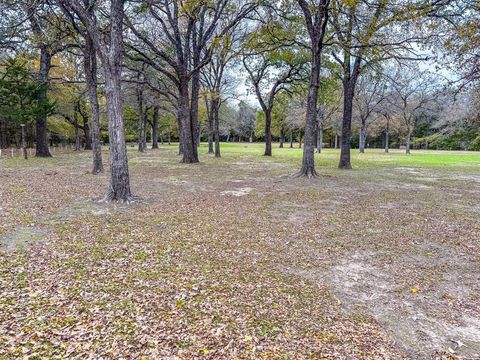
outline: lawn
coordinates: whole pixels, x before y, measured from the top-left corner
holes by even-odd
[[[296,148],[274,149],[272,158],[263,157],[263,144],[223,143],[221,160],[206,154],[205,143],[200,148],[201,164],[181,164],[175,144],[142,154],[129,147],[132,192],[140,199],[131,205],[98,203],[107,189],[108,175],[90,175],[90,152],[58,152],[53,159],[2,159],[0,165],[0,359],[89,358],[182,359],[323,359],[480,358],[480,152],[413,151],[410,156],[397,149],[386,154],[380,150],[367,149],[365,155],[352,151],[352,171],[337,170],[339,151],[328,149],[316,155],[319,178],[311,180],[289,176],[299,170],[302,152]]]

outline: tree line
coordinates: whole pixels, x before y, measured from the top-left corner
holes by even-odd
[[[1,0],[0,6],[3,16],[0,22],[0,139],[4,145],[17,136],[19,123],[28,125],[27,137],[35,140],[36,156],[49,157],[48,126],[74,126],[76,149],[83,137],[85,149],[92,149],[92,174],[103,172],[101,142],[108,141],[110,152],[110,183],[105,199],[123,201],[131,199],[126,143],[133,131],[140,151],[145,151],[148,137],[156,148],[159,141],[170,141],[172,136],[179,140],[179,153],[184,163],[199,162],[198,148],[204,132],[209,152],[220,158],[220,140],[226,130],[251,141],[255,135],[265,138],[265,156],[272,156],[272,137],[277,136],[282,147],[287,137],[303,142],[303,159],[297,176],[316,177],[314,151],[320,152],[326,135],[341,149],[339,169],[351,169],[350,153],[356,131],[360,152],[364,151],[369,133],[380,133],[387,152],[393,128],[404,129],[406,152],[410,150],[413,135],[426,123],[436,134],[422,133],[425,143],[434,143],[449,130],[468,129],[470,143],[480,142],[473,134],[478,131],[479,9],[475,1],[431,0],[298,0],[294,1],[244,0]],[[420,64],[432,58],[447,72],[441,85],[438,76],[429,72]],[[242,86],[258,103],[259,113],[244,101],[235,106]],[[102,116],[104,112],[108,132],[103,131]],[[464,113],[455,119],[453,108]]]

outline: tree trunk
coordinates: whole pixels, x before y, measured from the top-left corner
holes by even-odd
[[[271,113],[272,109],[270,106],[265,112],[265,143],[266,141],[264,157],[265,156],[272,156],[272,146],[271,141],[272,143],[271,126]]]
[[[40,60],[39,81],[45,85],[40,94],[39,95],[39,102],[45,105],[48,101],[48,97],[47,95],[49,80],[49,73],[51,66],[51,61],[52,57],[48,49],[45,45],[42,45],[40,49],[41,51],[40,56]],[[47,115],[43,112],[39,114],[36,120],[36,157],[51,157],[48,146],[47,135]]]
[[[410,154],[411,140],[411,133],[412,131],[410,126],[407,127],[406,145],[406,154]]]
[[[84,149],[87,150],[92,150],[92,146],[91,131],[88,121],[88,117],[87,120],[84,119],[83,129],[84,133],[85,141],[85,145]]]
[[[294,140],[293,135],[293,131],[290,131],[290,148],[293,148],[293,144]]]
[[[321,153],[323,145],[323,125],[322,121],[319,120],[317,130],[317,152],[320,153]]]
[[[200,72],[198,71],[192,75],[191,82],[191,90],[190,113],[190,117],[191,129],[194,143],[195,150],[200,144],[200,126],[198,120],[199,97],[200,87]],[[194,62],[198,64],[198,60]],[[198,161],[198,154],[197,156],[197,163]]]
[[[364,153],[365,151],[366,133],[366,120],[364,119],[361,120],[361,125],[359,133],[359,151],[360,153]]]
[[[158,149],[158,135],[159,115],[159,107],[160,106],[156,105],[153,110],[153,116],[152,135],[152,149]],[[162,141],[163,143],[163,139],[162,137]]]
[[[220,142],[219,121],[219,112],[220,104],[219,99],[213,99],[211,104],[213,113],[213,126],[215,145],[215,155],[216,159],[221,157],[220,146]]]
[[[111,173],[110,188],[105,200],[111,201],[115,200],[120,201],[130,201],[131,199],[127,152],[125,140],[125,134],[123,116],[123,110],[121,84],[121,64],[108,64],[103,64],[105,75],[105,87],[107,110],[107,114],[109,127],[110,163]]]
[[[354,80],[346,80],[343,82],[344,88],[344,103],[342,125],[341,152],[340,156],[339,169],[351,169],[350,150],[351,127],[352,113],[353,108],[354,86]]]
[[[303,148],[302,147],[302,140],[303,136],[302,138],[302,134],[303,133],[299,132],[299,149]],[[315,147],[314,143],[313,146],[314,147]]]
[[[311,69],[309,83],[309,89],[307,101],[307,107],[306,114],[304,148],[303,152],[302,167],[298,175],[301,176],[305,176],[309,178],[316,177],[317,175],[315,168],[314,154],[315,150],[315,132],[317,117],[317,103],[319,87],[320,70],[321,62],[321,42],[314,41],[312,40],[312,46],[311,53],[312,57],[311,64]],[[301,145],[301,138],[300,140],[300,147]]]
[[[214,121],[213,116],[214,118],[212,102],[211,100],[209,104],[209,101],[207,97],[205,97],[205,101],[207,109],[208,123],[208,154],[213,154],[214,152],[214,148],[213,144],[214,140]]]
[[[285,136],[284,131],[282,128],[280,131],[280,141],[279,148],[283,148],[284,146]]]
[[[389,151],[389,119],[387,119],[387,124],[385,132],[385,153],[388,153]]]
[[[75,142],[74,151],[80,151],[80,141],[79,128],[78,119],[78,115],[75,111],[73,119],[75,131]]]
[[[86,81],[87,91],[92,114],[92,137],[93,163],[92,174],[104,173],[101,149],[100,136],[100,116],[97,89],[97,66],[96,51],[88,33],[85,37],[84,64],[84,68]]]
[[[180,79],[178,107],[179,105],[179,116],[181,124],[181,141],[183,152],[183,156],[182,163],[198,163],[198,153],[196,144],[197,140],[196,131],[192,122],[192,119],[190,111],[189,102],[188,79],[185,78]]]
[[[146,150],[144,146],[145,119],[145,115],[143,103],[143,90],[141,89],[137,89],[137,94],[138,114],[139,118],[138,119],[137,127],[138,145],[138,152],[145,152]]]

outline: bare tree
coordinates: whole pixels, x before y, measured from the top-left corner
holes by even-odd
[[[255,55],[244,55],[242,60],[254,90],[255,94],[265,116],[265,136],[266,146],[264,156],[272,156],[272,151],[271,116],[276,96],[283,91],[287,91],[290,86],[300,78],[303,65],[303,62],[295,62],[291,63],[281,60],[277,57],[273,58],[266,53]]]
[[[385,94],[386,86],[384,81],[381,77],[381,75],[370,75],[366,74],[360,78],[358,85],[358,90],[354,98],[354,104],[360,119],[359,140],[359,152],[364,154],[367,133],[367,129],[371,122],[375,120],[376,113],[385,99]]]
[[[107,102],[107,114],[109,126],[110,164],[111,173],[110,184],[105,200],[127,202],[132,200],[129,177],[127,152],[126,147],[123,114],[123,104],[121,88],[121,80],[123,49],[123,36],[124,0],[111,0],[109,10],[109,23],[107,34],[96,22],[93,12],[83,3],[73,0],[58,0],[66,9],[76,14],[85,27],[101,60],[105,79],[105,91]]]
[[[435,80],[432,75],[426,72],[421,72],[416,66],[409,69],[404,67],[398,67],[393,76],[389,77],[390,83],[392,90],[392,96],[388,98],[390,105],[395,109],[395,113],[401,118],[406,128],[406,153],[409,154],[411,146],[411,136],[419,116],[430,111],[430,107],[437,95]]]

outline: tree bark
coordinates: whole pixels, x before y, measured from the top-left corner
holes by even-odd
[[[311,63],[312,64],[309,83],[309,91],[307,101],[307,107],[305,129],[304,146],[302,163],[302,167],[298,175],[310,178],[318,176],[315,167],[314,155],[315,149],[315,130],[317,118],[317,103],[319,87],[320,70],[321,62],[321,47],[322,45],[312,41],[312,49],[311,54],[312,58]],[[301,138],[300,140],[300,148],[301,146]]]
[[[194,143],[194,147],[197,148],[200,144],[200,126],[198,120],[199,95],[200,89],[200,72],[198,71],[192,75],[191,82],[191,90],[190,113],[190,120],[192,132]],[[197,163],[198,161],[198,153],[197,155]]]
[[[85,36],[84,65],[84,69],[86,81],[87,92],[92,114],[92,139],[93,161],[92,174],[104,173],[101,149],[100,136],[100,115],[97,91],[97,65],[96,52],[91,38],[87,33]]]
[[[315,162],[314,156],[315,148],[315,133],[317,113],[317,105],[319,86],[321,63],[321,55],[323,47],[323,41],[327,24],[328,16],[328,0],[319,1],[317,5],[312,6],[311,3],[304,0],[297,0],[303,13],[310,40],[311,60],[311,65],[309,81],[309,88],[306,113],[304,148],[303,153],[302,166],[298,176],[304,176],[309,178],[316,177]]]
[[[121,66],[104,65],[105,77],[105,89],[107,102],[107,114],[109,125],[110,164],[111,172],[110,188],[108,193],[106,199],[110,201],[116,200],[121,201],[129,201],[131,197],[128,166],[127,149],[126,150],[124,123],[123,118],[123,110],[121,86]]]
[[[160,106],[156,105],[153,110],[153,115],[152,134],[152,149],[158,149],[158,136],[159,116],[159,107]],[[162,141],[163,143],[163,139],[162,137]]]
[[[282,128],[280,131],[280,141],[279,148],[283,148],[284,146],[285,136],[284,131]]]
[[[207,97],[205,97],[205,102],[207,110],[208,122],[208,154],[213,154],[214,152],[214,148],[213,144],[214,140],[214,127],[213,112],[212,101],[209,102],[209,101]]]
[[[75,131],[75,144],[74,151],[80,151],[80,139],[79,130],[78,117],[78,113],[76,112],[75,111],[73,119]]]
[[[219,113],[220,103],[219,99],[213,99],[212,101],[213,121],[214,132],[215,146],[215,155],[216,159],[221,157],[220,146],[220,141],[219,120]]]
[[[351,126],[352,115],[353,107],[354,87],[354,83],[353,78],[349,80],[344,80],[343,84],[344,86],[344,104],[343,111],[342,128],[341,149],[340,160],[338,168],[342,169],[351,169],[350,150]]]
[[[88,122],[86,122],[83,124],[83,128],[85,140],[85,145],[84,150],[92,150],[91,130]]]
[[[317,132],[317,152],[320,153],[321,153],[323,145],[323,122],[319,119],[318,123]]]
[[[36,120],[36,157],[51,157],[48,146],[47,135],[47,115],[43,112],[39,114]],[[39,80],[42,84],[47,85],[49,84],[49,72],[51,68],[51,62],[52,56],[46,45],[42,45],[40,48],[40,61]],[[47,94],[48,88],[49,87],[45,86],[39,95],[39,102],[45,104],[48,102],[48,98]]]
[[[359,151],[360,153],[364,153],[365,152],[366,134],[366,119],[361,118],[361,125],[359,133]]]
[[[411,134],[412,130],[410,126],[407,127],[406,145],[406,154],[410,154],[411,140]]]
[[[137,125],[138,143],[138,152],[142,152],[142,153],[146,151],[145,130],[145,123],[146,123],[144,107],[143,100],[143,90],[141,89],[137,89],[138,116],[139,116]]]
[[[180,80],[178,105],[179,117],[181,124],[181,142],[183,150],[183,156],[182,163],[194,163],[198,162],[198,153],[196,143],[196,131],[192,122],[189,103],[189,99],[188,82],[187,78],[181,78]]]
[[[271,107],[265,110],[265,143],[266,141],[264,157],[265,156],[272,156],[272,148],[271,121],[271,113],[272,109]]]
[[[387,125],[385,131],[385,153],[388,153],[389,151],[389,120],[387,117]]]

